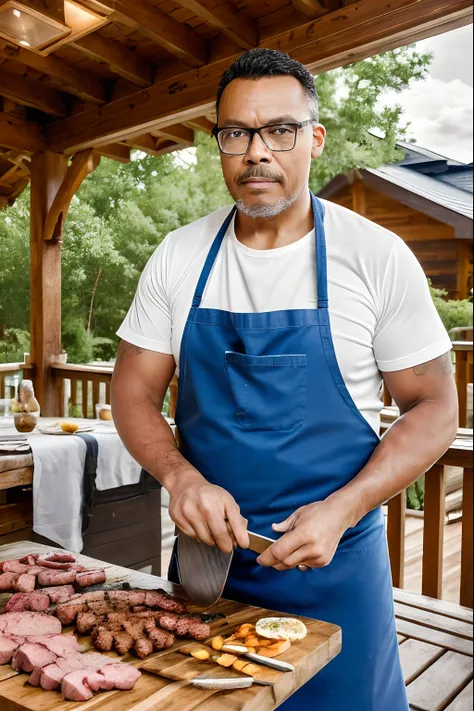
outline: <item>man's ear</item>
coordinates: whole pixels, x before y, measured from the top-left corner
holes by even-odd
[[[323,151],[325,143],[326,133],[326,129],[321,124],[317,124],[313,126],[313,135],[311,155],[313,159],[320,157]]]

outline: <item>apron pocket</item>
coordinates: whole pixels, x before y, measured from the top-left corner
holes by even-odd
[[[306,415],[306,355],[302,354],[254,356],[229,351],[225,352],[225,371],[236,405],[235,418],[242,427],[251,430],[290,430],[300,427]]]

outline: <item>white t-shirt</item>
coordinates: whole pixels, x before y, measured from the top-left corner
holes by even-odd
[[[357,407],[377,433],[379,429],[381,371],[396,371],[412,367],[436,358],[450,350],[451,342],[433,304],[425,276],[417,260],[401,238],[370,221],[334,203],[323,201],[325,208],[325,227],[327,247],[329,310],[336,356],[347,387]],[[226,207],[169,234],[151,257],[141,277],[134,300],[118,334],[121,339],[149,350],[173,355],[178,366],[181,341],[196,285],[210,247],[230,208]],[[232,222],[223,241],[204,293],[202,307],[235,312],[258,312],[317,308],[316,261],[314,231],[292,244],[269,250],[253,250],[237,241]]]

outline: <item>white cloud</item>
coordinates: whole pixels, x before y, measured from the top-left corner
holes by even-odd
[[[383,103],[387,105],[395,103],[401,104],[404,110],[404,120],[411,123],[410,132],[420,145],[451,158],[468,163],[473,160],[473,110],[472,89],[458,78],[447,82],[429,76],[425,81],[416,83],[409,89],[399,94],[391,94],[384,97]]]

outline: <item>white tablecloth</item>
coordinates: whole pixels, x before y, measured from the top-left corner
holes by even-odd
[[[35,532],[74,552],[79,552],[83,549],[82,528],[82,495],[83,475],[86,452],[86,444],[80,437],[72,436],[47,435],[35,431],[26,435],[33,454],[34,463],[33,486],[33,528]],[[96,427],[89,434],[95,437],[98,443],[98,456],[96,486],[98,490],[106,490],[137,483],[140,479],[141,467],[126,450],[115,429],[92,420],[85,420],[80,422]],[[17,434],[11,417],[0,421],[0,434]],[[40,426],[58,421],[54,419],[40,418]]]

